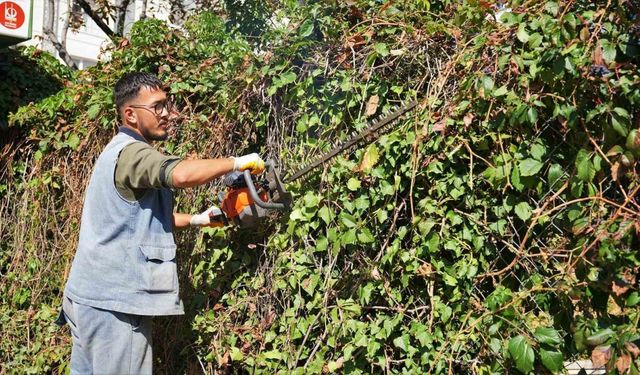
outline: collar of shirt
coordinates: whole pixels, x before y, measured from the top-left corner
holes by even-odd
[[[147,143],[148,143],[141,135],[137,133],[133,130],[125,126],[120,126],[119,128],[119,132],[121,132],[132,137],[137,140],[140,141]]]

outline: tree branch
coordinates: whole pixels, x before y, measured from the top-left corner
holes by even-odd
[[[89,3],[85,0],[76,0],[81,7],[90,17],[98,26],[111,40],[115,42],[115,37],[118,36],[100,17],[93,9]]]

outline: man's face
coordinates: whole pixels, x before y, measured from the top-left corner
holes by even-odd
[[[137,128],[138,132],[148,141],[158,141],[167,139],[168,135],[169,120],[171,108],[167,101],[167,97],[165,93],[162,89],[150,88],[145,86],[140,89],[138,96],[125,106],[125,115],[128,125]]]

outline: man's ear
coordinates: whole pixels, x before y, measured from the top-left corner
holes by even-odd
[[[135,113],[131,107],[125,107],[122,112],[123,112],[123,118],[125,123],[130,124],[137,124],[137,117]]]

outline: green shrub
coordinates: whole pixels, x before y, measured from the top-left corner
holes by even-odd
[[[69,346],[66,332],[47,329],[44,316],[32,324],[27,311],[40,305],[45,312],[56,308],[76,241],[82,192],[93,161],[115,130],[116,122],[109,91],[119,76],[130,70],[148,70],[166,81],[182,112],[174,139],[160,145],[166,152],[204,157],[239,154],[253,149],[278,160],[287,174],[399,103],[418,98],[421,105],[370,145],[342,155],[304,180],[288,184],[296,199],[291,213],[251,231],[209,229],[179,233],[182,295],[188,308],[186,318],[156,318],[156,369],[161,372],[344,373],[553,373],[561,370],[565,361],[588,357],[607,363],[609,371],[637,371],[638,319],[638,176],[634,150],[627,148],[628,132],[638,128],[638,43],[637,10],[632,5],[609,2],[513,2],[496,22],[496,8],[482,1],[361,2],[276,5],[260,33],[244,36],[227,20],[205,12],[186,22],[184,30],[171,29],[155,19],[136,23],[128,40],[112,51],[110,61],[82,72],[62,91],[37,104],[22,107],[10,117],[15,125],[34,129],[12,184],[1,198],[0,211],[8,218],[39,218],[1,227],[3,280],[1,316],[19,316],[24,325],[11,325],[0,355],[15,368],[45,370],[65,365]],[[178,209],[193,213],[213,203],[217,185],[178,193]],[[20,333],[27,327],[38,333],[35,339]]]

